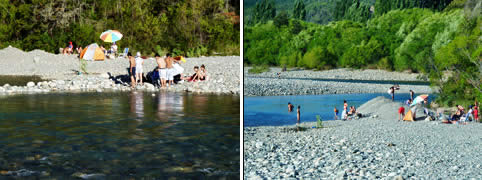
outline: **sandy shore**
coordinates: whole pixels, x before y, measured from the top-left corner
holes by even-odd
[[[304,178],[327,179],[465,179],[482,179],[482,173],[481,168],[482,156],[479,155],[482,150],[482,123],[470,123],[466,125],[442,124],[438,121],[398,122],[396,110],[402,104],[392,102],[388,99],[379,97],[372,100],[361,106],[358,110],[365,114],[370,114],[370,117],[355,120],[343,121],[323,121],[325,128],[319,129],[313,129],[314,123],[302,123],[301,127],[307,127],[306,131],[298,132],[293,131],[294,126],[244,127],[244,171],[245,179],[280,179],[293,178],[300,179]],[[424,113],[418,112],[420,117]]]
[[[80,64],[76,55],[61,55],[53,54],[40,50],[25,52],[12,47],[8,47],[0,50],[0,66],[5,68],[0,69],[0,75],[36,75],[53,81],[40,82],[23,86],[24,87],[4,86],[0,89],[0,93],[46,92],[53,91],[104,91],[129,90],[128,84],[130,79],[126,77],[129,64],[127,58],[108,59],[104,61],[87,61],[87,68],[88,75],[76,75],[80,68]],[[180,65],[185,69],[184,75],[189,75],[193,74],[193,67],[204,64],[208,72],[208,80],[203,82],[191,83],[185,82],[167,89],[170,91],[186,91],[212,93],[224,93],[239,94],[240,78],[239,65],[240,67],[240,56],[227,56],[225,57],[214,57],[186,58],[187,62]],[[144,74],[153,70],[157,65],[154,58],[145,59],[144,67]],[[146,83],[145,86],[138,87],[138,89],[154,91],[158,89]]]
[[[391,72],[379,70],[359,70],[339,69],[324,71],[298,70],[293,70],[281,73],[279,79],[276,73],[281,72],[281,68],[271,68],[271,71],[258,74],[252,74],[248,73],[249,68],[244,68],[244,96],[266,96],[289,95],[340,94],[367,93],[386,93],[393,84],[383,83],[384,81],[405,82],[409,82],[420,83],[421,80],[417,78],[420,74],[411,73]],[[434,91],[427,85],[402,85],[400,90],[396,93],[408,93],[411,88],[417,93],[431,93]],[[369,83],[365,82],[366,80],[375,81],[381,82]],[[321,81],[316,79],[327,79],[331,81]],[[351,82],[342,82],[337,80],[348,80]]]

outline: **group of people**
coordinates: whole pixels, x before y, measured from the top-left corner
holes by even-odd
[[[343,120],[349,120],[353,118],[354,117],[360,117],[361,115],[361,113],[357,112],[355,106],[351,106],[349,107],[350,109],[348,111],[348,104],[346,100],[344,100],[344,110],[342,111],[341,118]],[[337,108],[335,106],[334,111],[334,119],[337,120],[339,112]]]
[[[72,41],[70,41],[68,46],[62,49],[62,54],[66,55],[70,55],[75,53],[80,55],[83,49],[82,45],[81,47],[80,45],[75,48],[75,52],[74,49],[74,47]],[[118,51],[118,47],[114,41],[113,43],[109,50],[105,49],[103,45],[102,45],[99,47],[103,53],[104,53],[107,58],[109,58],[111,54],[115,56],[116,56]]]
[[[441,122],[445,123],[450,123],[455,124],[460,122],[461,123],[465,123],[468,121],[472,121],[479,122],[479,118],[478,113],[479,110],[477,101],[476,103],[475,101],[474,105],[470,105],[468,110],[466,114],[465,111],[464,107],[460,105],[455,105],[456,109],[455,113],[451,114],[450,118]],[[437,115],[439,116],[443,116],[442,112]]]
[[[192,76],[184,77],[183,74],[184,68],[180,67],[181,59],[177,57],[173,58],[169,52],[163,57],[156,53],[155,58],[157,65],[153,72],[154,76],[152,78],[159,84],[154,84],[163,87],[167,87],[174,84],[175,77],[179,75],[179,78],[182,83],[185,80],[191,82],[207,80],[207,72],[206,68],[204,64],[200,68],[197,66],[194,67],[194,73]],[[144,60],[141,56],[141,52],[137,52],[136,57],[133,57],[131,53],[128,53],[127,56],[130,63],[129,70],[129,75],[131,79],[131,85],[133,89],[138,84],[143,85],[143,80],[144,76],[143,68]]]

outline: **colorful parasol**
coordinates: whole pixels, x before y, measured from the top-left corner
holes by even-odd
[[[100,39],[101,39],[105,42],[115,42],[120,40],[123,36],[119,31],[115,30],[108,30],[104,32],[100,35]]]
[[[417,104],[422,103],[426,98],[427,100],[428,96],[427,94],[423,94],[425,95],[420,95],[415,98],[410,106],[413,106]]]

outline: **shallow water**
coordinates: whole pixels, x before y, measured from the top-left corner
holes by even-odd
[[[195,94],[126,92],[128,93],[100,93],[20,95],[0,98],[0,171],[5,170],[9,171],[26,169],[38,172],[46,171],[49,177],[68,178],[75,173],[103,173],[109,179],[133,177],[162,178],[176,177],[191,178],[218,178],[239,179],[239,141],[239,105],[240,97],[227,95],[205,95]],[[40,172],[36,176],[42,176]]]
[[[354,106],[357,108],[361,105],[374,98],[379,96],[383,96],[391,99],[391,96],[387,93],[372,93],[368,94],[339,94],[317,95],[280,96],[270,96],[244,97],[244,126],[269,126],[292,125],[297,123],[297,106],[300,105],[300,110],[301,114],[300,119],[301,122],[312,122],[316,121],[316,115],[320,115],[322,120],[334,120],[334,108],[336,107],[339,111],[338,117],[340,117],[343,110],[343,100],[347,100],[348,106]],[[397,93],[395,96],[395,101],[402,102],[406,101],[410,97],[408,93]],[[288,112],[288,102],[291,102],[295,107],[292,112]],[[419,94],[415,94],[416,98]],[[434,97],[432,94],[430,98]]]

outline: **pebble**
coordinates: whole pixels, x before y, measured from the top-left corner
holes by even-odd
[[[323,122],[326,127],[322,130],[312,129],[316,122],[304,122],[300,126],[309,128],[303,132],[286,131],[286,129],[293,128],[295,121],[290,126],[272,126],[244,127],[244,174],[254,173],[264,179],[378,179],[448,179],[452,177],[456,179],[472,178],[479,179],[480,175],[480,157],[476,152],[482,152],[482,132],[482,123],[470,123],[466,125],[444,125],[436,126],[428,125],[434,122],[419,121],[415,122],[398,122],[396,113],[392,113],[384,108],[399,107],[399,105],[386,98],[375,98],[357,109],[362,112],[370,112],[379,111],[377,118],[363,118],[356,120]]]

